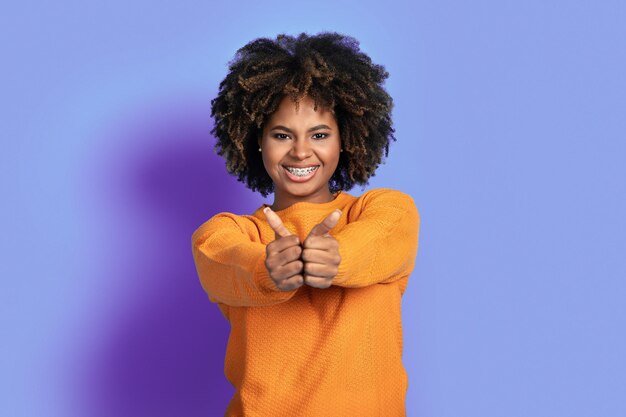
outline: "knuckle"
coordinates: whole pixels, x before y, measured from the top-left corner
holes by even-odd
[[[301,286],[303,282],[302,277],[303,276],[297,275],[296,275],[287,280],[283,281],[282,287],[284,292],[285,291],[289,291],[297,288]]]
[[[286,252],[282,252],[276,255],[277,261],[277,266],[285,264],[287,259],[289,258],[289,254]]]
[[[300,273],[303,269],[303,263],[299,261],[295,262],[294,262],[292,267],[290,268],[292,273],[295,274]]]

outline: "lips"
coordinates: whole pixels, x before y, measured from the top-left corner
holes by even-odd
[[[294,182],[305,182],[309,180],[314,177],[319,169],[319,165],[298,166],[288,166],[283,166],[285,174],[287,178]],[[292,173],[286,167],[302,169],[313,167],[317,167],[305,175],[299,176]]]

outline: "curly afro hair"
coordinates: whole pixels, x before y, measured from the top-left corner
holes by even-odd
[[[280,33],[275,39],[257,38],[239,49],[229,64],[229,73],[220,84],[218,96],[211,101],[211,116],[216,120],[211,132],[217,139],[215,151],[226,159],[227,170],[250,189],[259,192],[265,197],[274,190],[274,185],[264,166],[257,142],[267,121],[285,96],[290,96],[298,108],[300,98],[308,96],[315,101],[314,110],[321,106],[334,112],[339,130],[343,150],[337,167],[329,182],[329,191],[350,190],[356,182],[364,187],[382,160],[384,153],[387,158],[391,139],[395,141],[391,117],[393,100],[381,85],[389,75],[383,66],[374,64],[368,56],[359,50],[359,40],[333,32],[323,32],[313,36],[303,33],[295,37]]]

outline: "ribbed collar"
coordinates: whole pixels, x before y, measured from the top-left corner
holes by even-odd
[[[334,200],[324,203],[302,202],[295,203],[287,208],[280,210],[274,212],[279,215],[283,221],[293,215],[305,211],[308,213],[314,212],[325,213],[329,213],[334,209],[338,208],[341,209],[346,206],[347,203],[355,198],[355,197],[346,192],[339,190],[333,194]],[[271,206],[270,204],[263,204],[252,214],[259,219],[266,220],[265,215],[262,210],[266,207]]]

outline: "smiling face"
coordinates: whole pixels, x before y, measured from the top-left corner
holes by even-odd
[[[329,188],[329,181],[338,165],[341,141],[338,126],[333,113],[320,107],[315,112],[314,101],[309,97],[305,97],[300,100],[298,112],[296,111],[295,104],[290,98],[286,96],[264,126],[259,145],[262,149],[262,157],[265,169],[274,183],[275,195],[273,210],[281,210],[299,202],[322,203],[332,201],[333,196]]]

